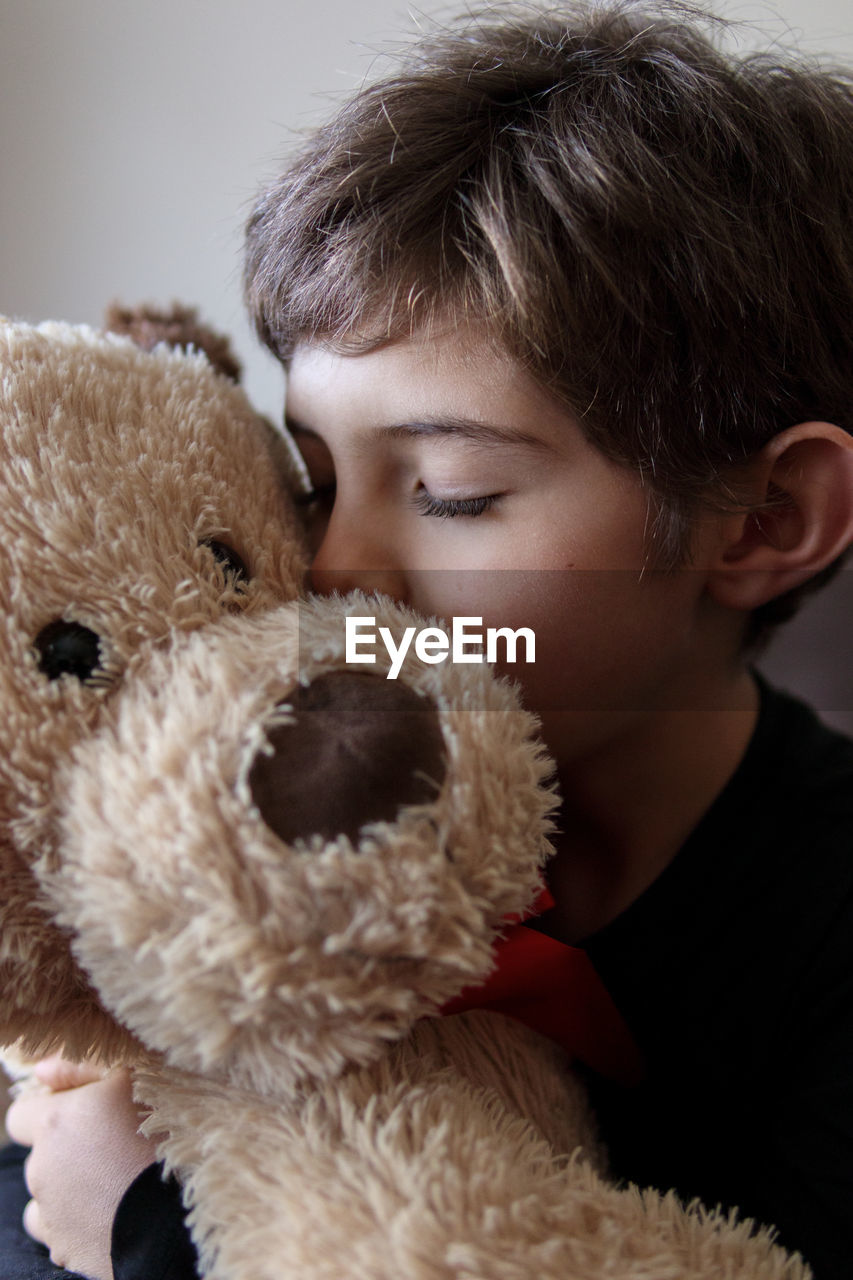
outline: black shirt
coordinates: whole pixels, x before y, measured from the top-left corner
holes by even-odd
[[[741,1214],[778,1227],[780,1243],[802,1252],[819,1280],[848,1280],[853,1273],[853,742],[825,727],[807,707],[761,682],[761,709],[753,738],[736,773],[671,864],[631,907],[583,944],[645,1056],[648,1071],[641,1086],[628,1090],[591,1077],[592,1096],[616,1177],[741,1210]]]

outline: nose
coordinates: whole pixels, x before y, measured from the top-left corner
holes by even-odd
[[[336,592],[343,594],[356,590],[371,594],[383,594],[400,603],[408,603],[409,592],[406,570],[399,565],[397,551],[390,534],[385,534],[368,511],[354,513],[352,518],[345,520],[335,507],[317,548],[309,572],[309,585],[311,590],[324,595]]]
[[[401,807],[433,803],[446,773],[444,741],[435,705],[403,684],[346,670],[323,674],[306,687],[300,687],[286,700],[291,712],[290,721],[269,731],[269,750],[259,752],[248,775],[252,797],[266,825],[287,843],[316,834],[329,841],[344,833],[355,844],[363,827],[372,822],[393,822]]]

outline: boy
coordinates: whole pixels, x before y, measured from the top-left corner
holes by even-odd
[[[564,802],[550,885],[557,905],[537,926],[588,951],[646,1060],[643,1081],[630,1089],[589,1078],[615,1176],[723,1204],[778,1227],[783,1244],[802,1251],[820,1280],[848,1275],[853,1257],[849,1208],[853,1179],[853,745],[751,674],[749,653],[837,564],[853,537],[851,193],[853,189],[852,82],[795,62],[783,66],[718,54],[695,14],[618,5],[551,16],[486,18],[416,49],[399,75],[357,96],[260,199],[249,226],[247,289],[261,336],[289,367],[288,418],[310,474],[314,588],[382,590],[446,617],[461,614],[536,631],[536,665],[513,667],[556,761]],[[101,1081],[12,1108],[12,1135],[34,1146],[28,1228],[69,1265],[81,1265],[73,1232],[83,1220],[61,1180],[62,1161],[77,1152],[79,1096],[101,1098],[108,1134],[112,1104]],[[100,1257],[83,1268],[98,1280],[111,1271],[104,1221],[147,1154],[137,1149],[100,1199]]]

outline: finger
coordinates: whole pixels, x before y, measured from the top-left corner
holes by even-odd
[[[42,1244],[46,1244],[39,1206],[35,1199],[30,1199],[27,1203],[23,1212],[22,1221],[25,1232],[33,1239]]]
[[[24,1146],[32,1146],[34,1141],[46,1094],[26,1093],[13,1100],[6,1113],[5,1122],[7,1134],[11,1140]]]
[[[62,1091],[100,1080],[104,1074],[103,1069],[90,1062],[72,1062],[57,1054],[37,1062],[34,1067],[34,1073],[38,1080],[53,1091]]]
[[[34,1152],[32,1150],[24,1162],[23,1169],[23,1180],[26,1188],[29,1193],[32,1200],[35,1201],[38,1199],[38,1189],[33,1177]]]

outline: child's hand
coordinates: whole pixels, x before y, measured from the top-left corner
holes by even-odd
[[[29,1235],[46,1246],[55,1265],[78,1271],[94,1280],[112,1280],[111,1239],[113,1219],[122,1196],[136,1176],[156,1158],[153,1144],[137,1132],[142,1116],[132,1098],[129,1073],[121,1069],[104,1073],[88,1065],[71,1064],[57,1057],[38,1063],[34,1072],[46,1089],[25,1092],[10,1106],[5,1120],[11,1139],[32,1148],[25,1165],[26,1185],[32,1197],[25,1209],[23,1224]]]

